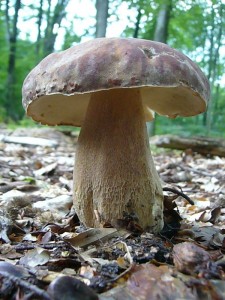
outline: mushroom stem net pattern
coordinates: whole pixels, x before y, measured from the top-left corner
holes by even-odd
[[[159,231],[162,227],[163,199],[162,190],[159,177],[156,171],[151,155],[145,122],[144,112],[139,89],[114,89],[108,91],[100,92],[92,95],[87,111],[85,120],[80,133],[76,153],[76,160],[74,170],[74,205],[81,221],[86,225],[92,227],[100,226],[109,223],[115,226],[123,217],[124,212],[131,214],[136,216],[137,223],[145,229],[149,229],[152,231]]]

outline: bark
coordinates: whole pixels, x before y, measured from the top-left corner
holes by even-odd
[[[208,76],[210,83],[212,94],[212,96],[209,102],[207,111],[204,116],[205,116],[203,120],[207,130],[207,135],[209,135],[211,130],[213,117],[214,109],[215,105],[211,102],[215,99],[214,91],[213,86],[214,88],[216,77],[217,77],[218,67],[219,52],[221,47],[223,29],[224,7],[220,2],[219,6],[218,11],[220,18],[219,24],[216,24],[216,20],[215,13],[213,5],[212,6],[212,26],[210,40],[209,61],[209,65]],[[217,32],[215,32],[216,27],[217,28]]]
[[[216,113],[214,114],[213,119],[214,125],[217,121],[217,115],[219,112],[220,107],[219,104],[219,100],[221,96],[221,88],[220,84],[217,84],[215,88],[214,105],[214,109]]]
[[[38,12],[38,16],[37,23],[38,31],[36,45],[36,54],[39,59],[40,54],[41,38],[41,28],[43,16],[43,0],[40,0],[39,8]]]
[[[172,7],[172,1],[170,0],[168,2],[161,5],[158,15],[157,19],[156,26],[154,34],[154,40],[160,42],[166,43],[168,38],[168,31],[170,16],[171,11]],[[156,118],[155,120],[149,123],[147,123],[148,134],[149,136],[153,136],[155,134],[156,128]]]
[[[138,38],[138,37],[140,26],[141,17],[142,17],[141,9],[139,6],[138,11],[137,17],[136,19],[135,28],[133,36],[133,38]]]
[[[224,139],[220,139],[203,137],[197,137],[187,138],[176,136],[168,135],[164,135],[166,136],[156,136],[154,137],[152,142],[158,146],[159,147],[174,149],[181,150],[185,150],[190,149],[194,152],[196,152],[207,155],[214,155],[218,156],[225,157],[225,141]]]
[[[55,43],[58,32],[54,30],[57,26],[59,28],[63,19],[65,16],[65,9],[69,2],[69,0],[58,0],[58,1],[54,8],[53,13],[51,11],[51,7],[52,1],[48,0],[48,5],[47,22],[47,26],[45,31],[44,44],[44,56],[45,56],[53,52],[54,50]]]
[[[211,73],[212,73],[213,63],[212,65],[213,57],[214,38],[215,30],[215,12],[213,7],[213,3],[212,2],[211,9],[211,30],[209,40],[210,45],[209,52],[208,71],[208,78],[210,82],[211,89],[212,91]],[[206,127],[208,132],[208,126],[209,120],[211,117],[211,113],[212,105],[211,101],[209,101],[208,108],[204,115],[203,120],[203,125]]]
[[[14,86],[16,82],[15,75],[16,52],[17,42],[18,33],[18,29],[17,27],[19,11],[21,7],[21,2],[20,0],[16,0],[14,10],[14,15],[11,21],[9,14],[9,0],[6,1],[6,2],[5,19],[6,17],[7,38],[9,47],[9,51],[8,64],[7,71],[6,92],[5,108],[8,116],[15,120],[17,119],[17,116],[14,110],[13,99],[14,101]]]
[[[151,156],[145,123],[144,112],[140,96],[140,92],[137,90],[121,89],[102,92],[97,95],[93,94],[86,114],[86,118],[81,130],[77,145],[76,154],[76,160],[74,170],[74,202],[75,208],[80,220],[87,226],[94,227],[104,226],[106,224],[117,226],[119,221],[125,217],[125,215],[135,216],[135,222],[139,224],[142,228],[157,232],[161,230],[163,223],[162,213],[163,199],[161,184]]]
[[[158,15],[157,19],[156,26],[154,34],[154,40],[157,41],[165,43],[167,42],[168,34],[168,30],[170,15],[171,10],[172,6],[171,5],[171,1],[167,2],[169,3],[163,4],[161,6]]]
[[[107,26],[108,12],[108,7],[109,5],[108,0],[96,0],[96,35],[95,33],[96,38],[103,37],[105,37],[106,33]]]

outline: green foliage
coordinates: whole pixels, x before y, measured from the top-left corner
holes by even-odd
[[[65,28],[65,32],[64,41],[62,48],[62,50],[64,50],[70,47],[75,43],[79,43],[81,40],[81,36],[79,36],[75,33],[73,33],[73,25],[72,22],[69,28]]]
[[[203,125],[203,115],[198,115],[200,116],[190,117],[178,117],[175,119],[170,119],[166,117],[162,116],[157,116],[156,129],[156,134],[160,135],[161,134],[173,134],[185,136],[193,136],[191,135],[200,136],[206,136],[207,134],[207,130],[206,126]],[[211,131],[210,135],[216,137],[221,137],[225,138],[224,124],[225,120],[225,115],[223,114],[224,115],[219,115],[219,118]]]
[[[186,1],[184,4],[184,1],[178,1],[177,5],[173,7],[171,18],[169,25],[169,38],[168,43],[173,47],[179,49],[187,53],[191,51],[196,51],[196,48],[204,46],[205,37],[204,39],[205,30],[204,19],[202,18],[202,14],[204,10],[204,6],[196,1]]]
[[[211,135],[220,136],[224,135],[223,125],[225,121],[225,113],[224,74],[225,55],[219,45],[223,43],[225,36],[225,21],[224,17],[225,5],[222,1],[186,0],[172,0],[169,24],[169,31],[167,43],[172,47],[177,49],[187,55],[201,67],[211,83],[211,100],[207,114],[193,118],[179,118],[175,120],[171,120],[160,117],[157,118],[156,127],[156,133],[180,133],[205,135],[210,133]],[[138,0],[127,1],[131,10],[135,8],[137,12],[141,6],[141,25],[138,34],[138,38],[153,39],[157,19],[160,5],[167,3],[161,0],[152,1]],[[133,36],[138,14],[130,20],[130,24],[126,29],[124,34],[129,37]]]
[[[26,128],[28,128],[40,126],[39,124],[35,122],[30,118],[29,118],[26,116],[24,116],[21,120],[17,121],[10,120],[7,124],[7,127],[10,129],[15,129],[19,127]]]
[[[171,1],[172,6],[170,14],[168,41],[169,45],[183,52],[199,64],[209,78],[212,89],[212,96],[208,114],[190,118],[179,118],[172,120],[162,117],[157,117],[156,130],[156,134],[165,133],[199,134],[204,135],[210,132],[211,135],[220,136],[224,135],[225,113],[225,91],[224,87],[225,83],[224,73],[225,57],[224,53],[225,27],[225,19],[224,17],[225,5],[221,0],[153,0],[109,0],[109,8],[110,20],[108,25],[110,26],[112,21],[119,20],[124,17],[117,14],[118,7],[126,2],[128,9],[127,13],[128,19],[127,25],[122,35],[126,37],[132,37],[136,34],[140,38],[149,39],[153,39],[155,31],[158,15],[161,5],[166,3],[166,1]],[[8,121],[13,126],[21,125],[24,126],[36,126],[35,122],[25,117],[21,102],[21,89],[24,79],[29,72],[45,55],[46,34],[48,31],[46,27],[49,21],[51,29],[55,5],[56,1],[51,1],[43,0],[42,15],[42,24],[39,39],[37,35],[38,21],[41,11],[39,5],[41,1],[33,2],[23,2],[21,10],[20,18],[24,23],[33,21],[33,29],[25,36],[20,31],[17,40],[16,63],[15,67],[14,82],[12,87],[14,96],[11,104],[13,120],[6,114],[7,94],[7,79],[9,52],[9,45],[7,41],[7,31],[5,19],[4,2],[0,7],[0,48],[1,52],[0,59],[0,122]],[[80,42],[83,37],[78,35],[73,24],[73,20],[69,20],[65,10],[64,24],[63,21],[61,27],[65,32],[61,46],[62,50],[67,48],[76,43]],[[94,34],[93,25],[85,29],[84,35],[90,36],[93,31]],[[76,18],[80,18],[79,13],[79,9],[73,13]],[[51,36],[58,35],[54,29]],[[10,1],[10,8],[14,5],[14,1]],[[10,18],[14,18],[11,13]]]
[[[26,177],[22,180],[25,182],[31,184],[35,184],[36,183],[36,179],[32,177]]]
[[[148,39],[153,39],[155,27],[156,19],[156,15],[158,11],[160,5],[160,1],[138,0],[130,0],[126,2],[128,2],[128,6],[130,10],[135,10],[136,12],[136,18],[129,17],[129,13],[128,15],[129,23],[126,28],[123,34],[123,36],[129,37],[133,37],[134,36],[135,28],[137,20],[138,11],[140,11],[141,17],[140,23],[140,27],[138,31],[138,36],[139,38]]]

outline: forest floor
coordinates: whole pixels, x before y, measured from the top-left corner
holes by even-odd
[[[0,129],[0,299],[15,299],[19,300],[30,299],[99,299],[104,300],[127,299],[132,300],[153,299],[225,299],[225,158],[204,156],[190,151],[175,151],[154,149],[153,155],[156,166],[163,183],[165,212],[164,210],[165,227],[158,236],[143,231],[131,219],[123,229],[109,228],[92,229],[80,226],[78,218],[72,208],[72,177],[77,137],[51,129],[43,129],[19,129],[12,131],[5,129]],[[193,201],[185,200],[186,195]]]

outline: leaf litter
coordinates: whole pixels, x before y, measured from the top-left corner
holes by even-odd
[[[161,178],[164,191],[164,214],[165,226],[158,236],[142,231],[131,216],[125,216],[121,223],[124,228],[86,228],[80,223],[72,205],[72,178],[76,137],[50,128],[26,130],[18,129],[14,131],[1,129],[0,156],[0,299],[99,299],[103,300],[126,299],[130,300],[155,299],[225,299],[225,158],[209,157],[187,151],[153,151],[156,167]]]

